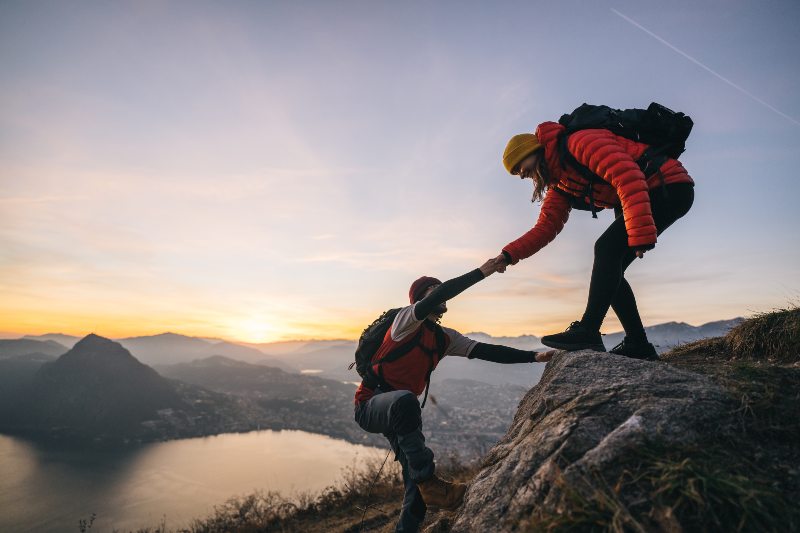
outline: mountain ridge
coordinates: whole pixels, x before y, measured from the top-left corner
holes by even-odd
[[[257,349],[266,355],[273,355],[280,356],[316,350],[322,347],[341,345],[354,342],[354,339],[301,339],[263,343],[255,343],[230,339],[194,336],[167,331],[158,334],[113,338],[118,342],[134,340],[162,338],[185,339],[198,340],[212,345],[226,343]],[[698,325],[694,325],[680,321],[670,321],[646,326],[646,330],[666,326],[679,326],[696,329],[700,329],[719,324],[732,323],[740,323],[745,319],[741,317],[736,318],[715,320]],[[74,343],[83,338],[61,333],[49,333],[40,335],[25,335],[17,339],[0,339],[0,340],[18,340],[22,339],[35,340],[53,340],[69,348],[68,342]],[[497,339],[541,339],[539,335],[528,333],[515,336],[497,336],[482,331],[474,330],[465,334]],[[609,336],[617,335],[623,332],[616,331],[604,335]],[[64,342],[59,342],[56,338],[61,338]],[[270,352],[271,347],[274,351]]]
[[[8,402],[0,412],[0,428],[9,433],[29,436],[37,439],[108,444],[151,441],[256,429],[258,410],[241,400],[163,377],[151,367],[141,362],[119,343],[92,333],[80,340],[68,351],[53,361],[43,363],[36,369],[30,365],[19,370],[21,377],[17,387],[6,393]],[[24,359],[16,363],[30,363],[30,359]]]

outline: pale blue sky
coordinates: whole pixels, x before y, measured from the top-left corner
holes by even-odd
[[[351,337],[380,310],[404,303],[408,284],[421,273],[449,278],[475,267],[532,226],[539,207],[530,203],[530,184],[505,175],[499,159],[507,139],[586,102],[642,108],[654,100],[693,116],[696,125],[682,160],[697,184],[695,205],[629,273],[646,324],[674,320],[698,323],[783,306],[800,295],[797,151],[800,139],[800,5],[796,2],[606,2],[136,2],[0,2],[0,331],[132,334],[172,331],[254,340],[302,337]],[[575,212],[563,233],[539,254],[476,287],[451,304],[450,326],[499,334],[548,333],[579,317],[585,304],[593,244],[612,216]],[[619,328],[611,312],[605,330]]]

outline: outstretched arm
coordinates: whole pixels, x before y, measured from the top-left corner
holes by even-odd
[[[470,359],[479,359],[504,364],[509,364],[539,362],[547,362],[557,350],[549,350],[542,352],[523,350],[518,349],[501,345],[496,345],[478,342],[473,348],[468,357]]]
[[[515,264],[519,261],[533,255],[554,239],[563,228],[568,219],[571,207],[568,199],[554,188],[550,188],[545,197],[535,226],[521,237],[505,246],[502,253],[497,259],[504,260],[504,264]]]
[[[433,290],[428,296],[416,303],[414,310],[414,315],[417,320],[422,320],[432,313],[440,304],[455,297],[468,288],[492,274],[497,270],[497,264],[494,258],[489,260],[480,267],[463,275],[444,282]]]

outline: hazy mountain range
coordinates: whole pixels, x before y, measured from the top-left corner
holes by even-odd
[[[117,342],[92,334],[78,340],[59,334],[0,341],[0,430],[50,438],[107,442],[156,440],[258,429],[297,429],[330,435],[354,442],[373,443],[379,439],[360,430],[352,420],[353,393],[359,376],[346,368],[353,359],[354,341],[304,341],[246,346],[216,339],[204,339],[168,333],[154,336],[126,338]],[[426,419],[430,442],[442,441],[466,454],[475,453],[501,433],[523,392],[539,380],[544,364],[502,365],[455,357],[444,359],[432,380]],[[649,337],[663,349],[675,344],[723,334],[742,320],[736,319],[695,326],[670,322],[648,328]],[[530,335],[500,338],[481,333],[470,333],[475,340],[529,349],[541,348],[540,338]],[[609,349],[622,336],[608,334],[604,340]],[[144,361],[156,362],[155,369]]]
[[[118,342],[91,333],[54,361],[51,356],[33,354],[0,358],[0,431],[51,441],[107,444],[132,443],[260,429],[296,429],[323,434],[363,444],[380,444],[381,436],[364,433],[353,421],[353,384],[215,356],[184,363],[158,366],[158,371],[142,363]],[[497,386],[471,381],[447,379],[438,384],[432,393],[427,416],[431,442],[446,443],[453,450],[463,454],[479,453],[503,432],[508,417],[524,391],[523,387]]]
[[[267,343],[237,343],[216,339],[206,339],[169,333],[159,335],[123,338],[117,341],[143,362],[149,365],[167,365],[184,363],[216,356],[278,368],[291,373],[302,372],[341,381],[360,381],[358,375],[347,367],[353,359],[356,342],[348,340],[316,340]],[[529,387],[537,381],[542,370],[537,364],[531,372],[522,372],[513,367],[457,358],[443,360],[440,370],[433,374],[434,381],[448,378],[477,380],[492,384],[510,383]],[[724,335],[728,330],[741,322],[742,317],[729,320],[717,321],[698,326],[677,322],[670,322],[646,328],[649,338],[661,353],[676,345],[704,338]],[[38,336],[26,336],[21,339],[0,340],[0,358],[36,353],[56,357],[77,342],[77,337],[55,333]],[[532,335],[513,337],[496,337],[480,332],[466,334],[477,341],[535,350],[543,348],[539,337]],[[604,335],[605,348],[610,349],[623,339],[623,332]]]
[[[299,371],[279,358],[272,358],[263,351],[243,344],[216,339],[206,339],[167,332],[157,335],[132,337],[116,339],[121,345],[136,355],[137,359],[146,364],[176,364],[213,356],[221,356],[248,362],[262,361],[271,366],[293,372]],[[61,352],[54,355],[59,355],[76,343],[81,338],[57,333],[36,336],[28,335],[16,340],[0,340],[0,358],[4,352],[16,351],[15,355],[22,355],[21,349],[37,349],[30,342],[44,342],[50,347],[48,352],[41,352],[53,355],[54,345],[61,345]],[[14,343],[20,343],[17,347]]]

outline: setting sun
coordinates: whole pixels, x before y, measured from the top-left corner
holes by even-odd
[[[256,343],[261,343],[275,341],[279,339],[280,333],[274,329],[273,322],[263,315],[257,315],[234,322],[227,329],[227,337],[245,342]]]

